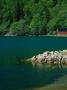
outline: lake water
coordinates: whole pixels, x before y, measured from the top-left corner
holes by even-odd
[[[67,68],[64,68],[56,66],[52,67],[54,66],[47,67],[43,65],[26,64],[22,63],[24,64],[17,64],[17,60],[21,60],[20,59],[24,60],[33,56],[34,55],[36,55],[43,52],[47,50],[60,50],[67,49],[67,38],[63,37],[52,37],[42,36],[44,37],[40,36],[36,37],[37,36],[33,37],[35,36],[25,37],[25,36],[23,37],[0,37],[0,90],[22,90],[30,88],[45,86],[55,82],[56,80],[57,79],[67,74]]]

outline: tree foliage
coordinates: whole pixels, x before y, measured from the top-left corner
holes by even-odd
[[[61,27],[66,27],[67,29],[67,0],[0,0],[0,35],[3,35],[7,33],[8,32],[12,32],[13,34],[20,35],[29,35],[27,34],[36,35],[40,35],[53,34],[53,31],[57,31],[56,30]]]

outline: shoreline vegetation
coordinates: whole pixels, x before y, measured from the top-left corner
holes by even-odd
[[[23,62],[32,63],[39,64],[37,63],[41,64],[45,64],[48,65],[46,64],[57,65],[67,65],[67,50],[61,50],[63,51],[60,50],[58,51],[45,51],[44,53],[36,55],[37,56],[33,56],[33,57],[26,60]]]
[[[57,35],[57,30],[59,30],[61,28],[67,28],[67,0],[0,0],[0,35],[3,36],[18,36],[33,35],[37,35],[35,36],[42,35]]]

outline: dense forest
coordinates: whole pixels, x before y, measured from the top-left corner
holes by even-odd
[[[67,0],[0,0],[0,35],[19,35],[17,36],[26,35],[40,35],[55,34],[55,33],[57,30],[58,29],[61,27],[67,27]]]

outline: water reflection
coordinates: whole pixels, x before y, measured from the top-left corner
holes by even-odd
[[[52,69],[56,68],[60,69],[67,68],[67,66],[65,65],[60,64],[58,65],[46,64],[44,64],[32,62],[33,63],[31,63],[33,68],[37,67],[39,69],[47,68],[45,69],[50,68],[54,68]]]
[[[43,86],[45,86],[49,84],[53,83],[59,78],[65,75],[67,75],[67,70],[66,66],[63,66],[62,68],[56,65],[54,66],[50,65],[46,65],[31,63],[33,64],[29,63],[23,63],[22,65],[18,65],[14,66],[16,65],[12,66],[13,65],[9,66],[8,65],[6,66],[0,66],[0,90],[6,90],[4,89],[9,90],[20,90],[20,88],[23,90],[25,89],[38,87]],[[6,84],[5,82],[6,80]]]
[[[67,67],[65,66],[51,65],[47,65],[36,63],[32,63],[31,66],[32,64],[31,69],[32,71],[30,73],[30,79],[31,79],[28,84],[28,88],[37,87],[43,86],[44,84],[44,86],[55,82],[57,79],[63,76],[67,75]],[[29,73],[29,72],[28,71],[28,73]],[[27,86],[26,85],[26,87],[27,87]]]

